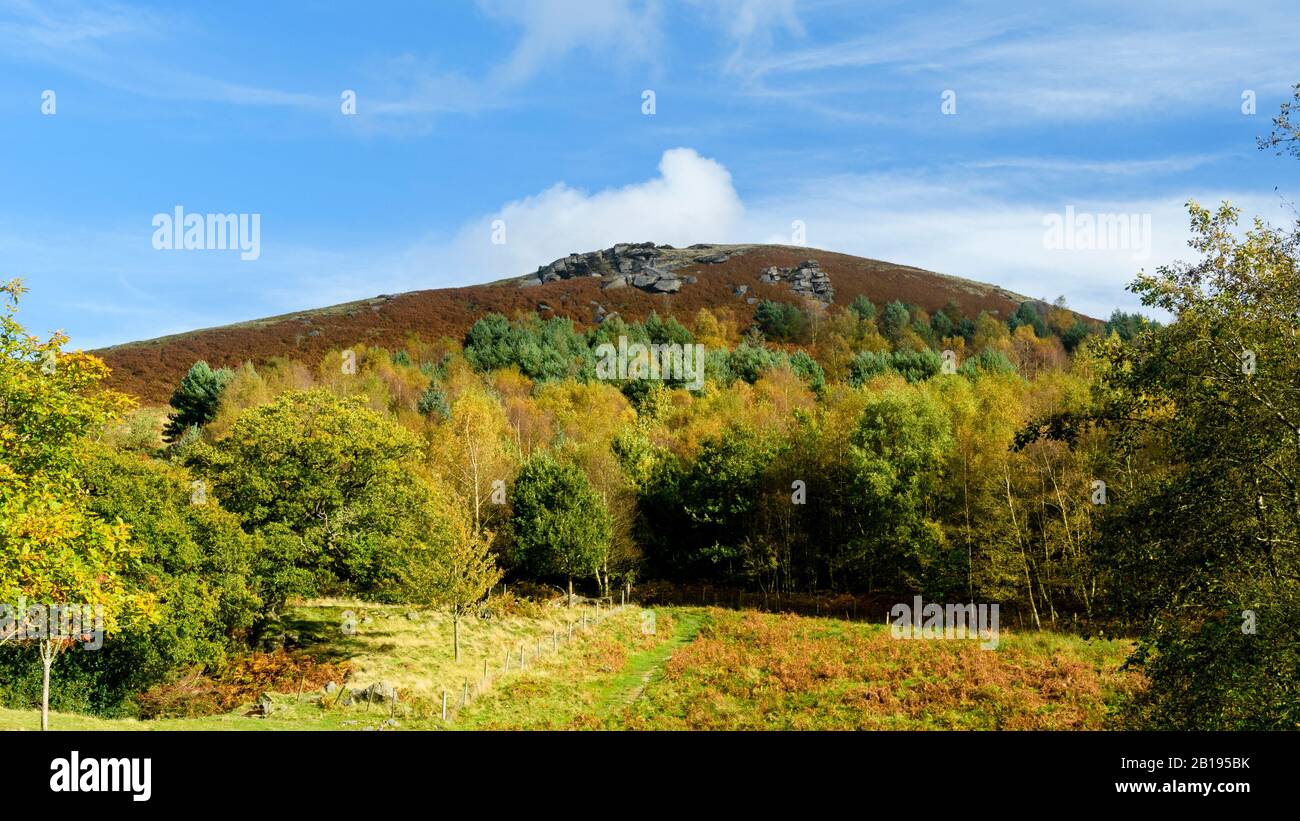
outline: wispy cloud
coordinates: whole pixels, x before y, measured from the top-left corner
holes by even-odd
[[[840,38],[832,31],[799,48],[770,49],[727,62],[733,72],[748,81],[750,93],[772,95],[775,90],[816,95],[832,76],[852,77],[864,93],[955,89],[965,110],[998,114],[1000,126],[1009,118],[1064,120],[1105,120],[1189,106],[1234,110],[1244,89],[1267,93],[1283,91],[1294,79],[1290,74],[1298,51],[1293,31],[1275,23],[1287,11],[1273,4],[1219,11],[1165,7],[1134,7],[1108,2],[1084,2],[1073,5],[1064,19],[1056,6],[976,18],[967,7],[951,4],[871,19],[867,31]]]

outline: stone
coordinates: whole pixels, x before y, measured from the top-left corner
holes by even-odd
[[[393,687],[383,682],[375,682],[363,690],[357,692],[356,696],[358,701],[364,702],[368,701],[372,703],[386,703],[392,700],[395,691]]]
[[[332,681],[328,681],[321,690],[326,695],[332,695],[338,691],[338,685]]]
[[[742,296],[749,292],[750,289],[748,285],[742,285],[737,285],[733,290],[733,295],[738,296]]]
[[[657,246],[652,242],[638,243],[618,243],[606,249],[579,254],[570,254],[538,268],[536,273],[519,279],[519,287],[530,287],[562,279],[581,277],[596,277],[602,279],[601,288],[635,287],[653,293],[675,293],[684,285],[695,284],[696,278],[679,277],[672,273],[673,268],[701,262],[701,255],[675,255],[667,258],[663,251],[676,251],[670,246]],[[719,262],[734,256],[729,251],[702,255],[704,262]],[[700,246],[711,250],[717,246]]]

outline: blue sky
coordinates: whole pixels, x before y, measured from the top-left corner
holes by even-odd
[[[34,332],[67,331],[75,346],[94,347],[404,290],[475,283],[524,273],[563,254],[621,242],[791,242],[797,221],[808,244],[989,281],[1035,297],[1065,296],[1072,306],[1096,316],[1137,305],[1123,287],[1137,270],[1189,255],[1183,202],[1228,199],[1277,223],[1288,219],[1282,200],[1300,197],[1300,164],[1253,147],[1300,74],[1300,28],[1292,4],[972,3],[860,3],[831,0],[556,0],[353,4],[336,3],[114,4],[0,2],[0,277],[23,277],[30,289],[20,317]],[[221,250],[156,251],[152,219],[178,205],[191,213],[260,214],[260,255],[255,261]],[[1069,208],[1085,213],[1150,215],[1147,249],[1063,250],[1044,245],[1044,217]],[[343,91],[356,91],[356,115],[341,112]],[[492,221],[505,221],[505,244],[492,243]],[[955,93],[956,114],[940,108],[945,90]],[[54,91],[55,113],[42,113],[44,91]],[[1242,112],[1245,91],[1255,94],[1256,114]],[[655,112],[642,113],[646,90],[655,93]]]

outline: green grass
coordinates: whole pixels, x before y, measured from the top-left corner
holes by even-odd
[[[318,601],[294,609],[286,621],[322,659],[351,662],[355,671],[349,684],[362,687],[379,680],[398,687],[400,698],[395,717],[401,729],[1093,729],[1103,728],[1122,701],[1142,683],[1139,675],[1119,670],[1132,647],[1127,641],[1093,640],[1045,632],[1003,633],[997,650],[981,650],[975,641],[896,640],[883,625],[712,608],[656,608],[656,632],[644,633],[640,608],[604,613],[599,625],[588,609],[590,630],[576,629],[569,643],[567,625],[584,611],[552,608],[462,626],[462,658],[452,659],[449,619],[437,613],[408,619],[409,608],[342,601]],[[343,730],[379,727],[390,716],[386,705],[340,707],[314,693],[273,695],[277,710],[268,718],[244,716],[247,706],[224,715],[142,721],[53,713],[50,727],[69,730]],[[0,729],[36,729],[39,711],[0,709]],[[344,610],[368,617],[350,637],[338,629]],[[449,690],[449,721],[441,720],[442,687]],[[463,708],[459,704],[465,681],[471,682],[471,699]],[[519,645],[525,647],[526,667],[518,670]],[[512,653],[509,672],[501,670],[506,650]],[[536,655],[538,637],[544,638],[541,657]]]
[[[602,607],[598,624],[596,608],[589,606],[561,607],[535,606],[530,615],[511,615],[488,620],[468,619],[461,621],[461,659],[453,658],[452,623],[445,613],[422,611],[399,605],[378,605],[346,600],[318,600],[292,608],[283,619],[287,629],[298,634],[318,659],[349,662],[354,670],[346,686],[356,691],[380,681],[398,689],[399,701],[395,717],[402,728],[440,728],[445,726],[441,716],[442,690],[446,687],[450,714],[454,715],[469,683],[472,701],[519,676],[519,651],[524,650],[526,676],[539,666],[555,671],[565,669],[571,659],[615,625],[637,619],[632,608],[612,614]],[[246,716],[251,703],[223,715],[149,720],[105,719],[75,714],[51,712],[51,729],[209,730],[356,729],[379,725],[389,717],[386,705],[335,705],[335,697],[315,692],[273,694],[277,710],[267,718]],[[38,729],[39,710],[0,709],[0,729]],[[354,634],[346,635],[342,629],[344,612],[352,611],[359,620]],[[504,670],[506,653],[510,653],[509,670]],[[580,627],[585,615],[589,629]]]

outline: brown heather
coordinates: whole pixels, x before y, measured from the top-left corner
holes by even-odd
[[[755,308],[733,292],[736,285],[749,285],[748,297],[796,302],[786,283],[761,283],[760,272],[768,266],[791,267],[808,258],[817,259],[833,281],[836,305],[846,306],[862,294],[879,306],[898,299],[932,312],[954,299],[972,317],[984,309],[1006,319],[1024,298],[993,286],[910,267],[803,247],[783,246],[753,246],[722,263],[685,266],[675,273],[699,278],[674,295],[647,293],[632,287],[602,290],[596,277],[562,280],[522,289],[512,280],[467,287],[416,291],[106,348],[94,352],[113,369],[108,386],[138,396],[144,404],[165,404],[182,376],[196,360],[205,360],[214,367],[235,367],[249,360],[257,366],[279,356],[314,363],[328,352],[355,346],[401,347],[411,340],[461,339],[475,320],[492,311],[511,317],[536,311],[540,301],[554,309],[541,315],[569,317],[582,329],[593,324],[593,300],[628,320],[643,319],[653,311],[688,322],[699,309],[731,309],[746,325]]]

